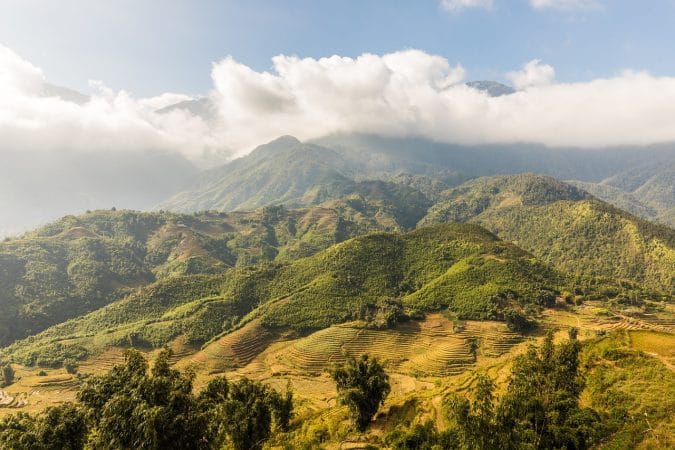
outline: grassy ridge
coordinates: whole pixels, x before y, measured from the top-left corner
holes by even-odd
[[[101,307],[129,293],[134,289],[165,278],[194,274],[215,274],[237,266],[247,266],[268,261],[285,261],[311,255],[343,240],[375,230],[400,230],[411,209],[405,207],[384,207],[381,202],[360,197],[352,197],[325,207],[289,211],[282,207],[269,207],[250,212],[226,213],[207,212],[191,215],[162,212],[146,213],[127,211],[97,211],[78,216],[68,216],[23,236],[0,243],[0,346],[53,325]],[[412,220],[424,213],[421,205]]]
[[[478,178],[441,194],[442,200],[435,204],[418,224],[422,226],[449,221],[471,221],[480,224],[502,238],[516,243],[543,261],[578,278],[602,277],[626,280],[672,296],[675,283],[675,231],[667,227],[650,223],[593,198],[577,188],[547,177],[529,174],[515,176]]]
[[[243,322],[259,317],[264,327],[290,329],[302,332],[324,328],[336,323],[357,319],[363,310],[387,299],[397,299],[410,308],[433,310],[447,307],[465,318],[501,318],[501,311],[510,301],[520,304],[537,303],[542,291],[549,292],[558,288],[561,282],[559,275],[533,260],[530,255],[511,244],[504,243],[482,228],[469,224],[449,224],[422,229],[405,234],[377,233],[352,239],[312,256],[283,264],[270,264],[230,270],[218,275],[196,275],[166,278],[136,291],[124,299],[91,313],[56,326],[5,349],[3,353],[27,364],[35,364],[49,359],[41,350],[49,345],[64,343],[95,351],[112,345],[159,346],[184,333],[195,345],[203,342]]]

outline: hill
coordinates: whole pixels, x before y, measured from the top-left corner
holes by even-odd
[[[420,222],[420,226],[449,221],[472,221],[480,224],[504,239],[515,242],[538,257],[562,271],[582,278],[603,277],[629,280],[649,288],[672,295],[675,282],[675,231],[667,227],[652,224],[593,198],[583,191],[550,178],[526,174],[510,177],[488,177],[476,179],[440,194],[443,200],[434,205]]]
[[[675,227],[675,169],[675,162],[667,160],[658,160],[642,164],[605,179],[598,183],[584,183],[572,181],[572,183],[591,193],[597,197],[643,218]]]
[[[661,173],[664,165],[675,161],[675,148],[668,146],[633,149],[626,148],[598,150],[568,149],[554,149],[533,145],[496,145],[468,146],[444,144],[417,138],[390,138],[366,135],[333,135],[303,143],[290,136],[286,136],[259,147],[249,154],[222,166],[203,173],[186,189],[160,204],[159,208],[187,212],[211,209],[226,211],[252,209],[270,204],[303,205],[314,205],[326,200],[338,198],[358,190],[355,181],[379,179],[396,182],[419,190],[433,200],[433,192],[406,183],[412,181],[399,178],[402,174],[409,177],[427,177],[437,183],[454,186],[478,176],[535,172],[563,179],[572,179],[595,183],[614,177],[623,180],[625,171],[643,164],[644,159],[662,162],[655,173]],[[664,187],[672,176],[664,173],[658,189],[655,180],[648,196],[661,204],[675,201],[675,194]]]
[[[49,326],[98,308],[125,295],[135,288],[169,277],[203,273],[219,273],[233,266],[245,266],[265,261],[282,261],[310,255],[351,237],[378,230],[400,230],[424,214],[423,203],[413,196],[406,203],[402,201],[391,207],[380,202],[355,195],[322,207],[290,211],[282,207],[269,207],[250,212],[224,213],[177,214],[164,212],[144,213],[129,211],[95,211],[79,216],[69,216],[29,233],[0,243],[0,331],[0,345],[39,331]],[[380,182],[368,186],[374,193],[380,188]]]
[[[286,263],[232,269],[217,275],[188,275],[163,279],[133,292],[123,299],[90,313],[53,327],[4,349],[3,353],[25,364],[53,365],[68,357],[80,358],[112,346],[128,345],[158,347],[182,336],[192,345],[199,345],[220,334],[254,322],[271,332],[291,331],[304,333],[351,320],[385,320],[379,326],[399,320],[405,310],[434,311],[445,308],[466,319],[504,319],[505,309],[547,304],[563,282],[562,277],[514,245],[503,242],[479,226],[468,224],[448,224],[415,231],[406,234],[377,233],[351,239],[311,256]]]

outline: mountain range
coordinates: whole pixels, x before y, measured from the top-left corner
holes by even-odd
[[[355,181],[377,179],[390,181],[402,176],[427,177],[428,181],[450,188],[477,176],[528,172],[544,174],[578,183],[598,197],[644,218],[672,225],[672,207],[675,197],[672,168],[675,161],[675,146],[661,146],[639,149],[606,149],[602,150],[554,149],[531,145],[469,147],[438,143],[418,138],[389,138],[361,135],[336,135],[304,143],[288,135],[259,147],[246,156],[200,174],[186,189],[160,204],[157,208],[187,212],[211,209],[227,211],[251,209],[269,204],[283,204],[295,206],[319,204],[327,198],[343,195],[352,189]],[[632,180],[630,185],[618,185],[618,180]],[[612,188],[613,195],[603,194]]]
[[[199,386],[224,373],[230,380],[248,376],[278,387],[294,385],[299,412],[292,432],[313,441],[321,429],[322,443],[336,444],[350,434],[325,374],[333,365],[367,353],[381,358],[391,376],[394,395],[374,428],[381,434],[409,427],[406,417],[436,417],[447,392],[462,392],[489,372],[501,383],[514,358],[547,332],[577,335],[584,343],[582,357],[590,380],[583,394],[603,415],[620,418],[607,433],[620,449],[627,443],[650,441],[644,425],[631,422],[616,411],[650,412],[651,425],[660,430],[672,426],[671,401],[664,401],[672,387],[672,300],[675,296],[675,230],[666,224],[672,207],[672,149],[666,146],[643,149],[639,155],[629,149],[584,150],[515,146],[461,147],[412,138],[342,135],[304,142],[287,135],[223,166],[200,172],[174,159],[175,172],[166,172],[166,154],[144,173],[130,173],[135,180],[120,180],[94,172],[101,180],[126,186],[107,200],[140,190],[157,173],[156,189],[134,200],[146,212],[106,207],[64,217],[0,242],[0,360],[16,371],[18,381],[0,390],[0,415],[15,409],[41,410],[70,398],[93,377],[123,361],[130,347],[149,355],[170,347],[169,364],[189,372]]]

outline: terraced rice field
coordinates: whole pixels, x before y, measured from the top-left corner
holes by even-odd
[[[243,327],[217,340],[192,356],[181,361],[178,365],[182,366],[191,365],[201,372],[220,373],[232,368],[245,366],[263,351],[272,341],[274,336],[271,332],[261,327],[258,321],[252,321]]]
[[[380,358],[390,370],[413,375],[444,376],[460,373],[474,364],[475,360],[469,349],[469,340],[476,337],[480,345],[479,353],[488,356],[499,356],[523,339],[519,335],[508,332],[503,324],[483,322],[469,322],[460,330],[455,330],[452,322],[440,315],[430,315],[425,322],[411,322],[392,329],[381,330],[365,329],[357,324],[346,324],[334,326],[315,333],[292,344],[281,360],[289,369],[311,374],[317,374],[322,372],[333,363],[342,363],[349,357],[356,357],[365,353]]]

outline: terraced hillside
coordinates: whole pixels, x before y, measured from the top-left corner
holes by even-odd
[[[3,349],[1,353],[25,364],[56,365],[64,358],[80,359],[115,346],[159,347],[182,335],[189,343],[198,345],[229,330],[235,330],[253,321],[272,333],[290,331],[305,333],[356,319],[386,317],[392,307],[431,311],[446,308],[467,319],[501,319],[505,308],[522,308],[526,305],[541,303],[555,293],[563,278],[514,245],[503,242],[479,226],[468,224],[447,224],[418,230],[405,234],[377,233],[351,239],[312,256],[288,263],[231,269],[217,275],[195,275],[166,278],[134,292],[125,298],[91,313],[56,326]]]
[[[293,436],[312,438],[314,430],[324,430],[324,448],[339,448],[339,443],[346,440],[381,445],[383,436],[411,420],[418,423],[432,418],[441,429],[448,426],[442,408],[442,400],[448,393],[455,392],[466,395],[475,387],[479,374],[488,374],[502,385],[506,382],[513,358],[539,339],[542,333],[523,335],[510,332],[501,322],[449,320],[444,314],[432,313],[422,320],[406,322],[387,329],[371,329],[362,321],[340,324],[303,336],[263,328],[259,321],[253,321],[199,349],[187,346],[181,337],[171,344],[180,354],[172,359],[179,368],[195,370],[197,385],[201,386],[214,375],[226,375],[231,381],[245,375],[282,390],[288,383],[293,387],[298,417]],[[590,302],[578,307],[569,306],[546,310],[540,319],[543,329],[556,329],[559,336],[566,335],[568,327],[577,327],[584,346],[583,360],[588,368],[588,382],[583,395],[584,402],[601,410],[623,404],[635,411],[637,419],[621,432],[614,435],[606,448],[626,445],[627,440],[634,448],[659,448],[656,443],[667,443],[673,416],[668,414],[674,406],[667,393],[675,384],[675,351],[673,311],[665,310],[640,317],[627,317],[624,310],[608,307],[602,302]],[[348,356],[357,356],[365,352],[382,359],[391,378],[392,392],[366,435],[350,432],[346,408],[336,404],[336,393],[326,371],[330,364],[343,362]],[[46,369],[47,375],[37,375],[38,369],[15,365],[18,381],[0,393],[0,416],[18,411],[37,411],[65,400],[71,400],[82,379],[65,373],[63,369]],[[101,372],[122,361],[122,348],[113,348],[82,362],[77,370],[84,375]],[[475,337],[479,345],[474,357],[467,342]],[[639,419],[648,413],[649,423]]]

